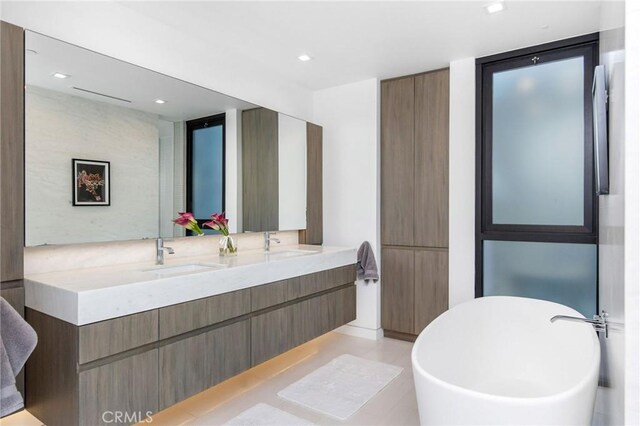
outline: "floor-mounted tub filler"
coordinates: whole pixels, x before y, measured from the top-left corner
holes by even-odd
[[[600,353],[599,339],[593,327],[585,323],[566,321],[549,321],[556,315],[583,317],[578,312],[564,305],[533,299],[513,297],[483,297],[456,306],[433,321],[418,337],[412,351],[412,361],[421,425],[590,425],[592,417],[598,380]]]

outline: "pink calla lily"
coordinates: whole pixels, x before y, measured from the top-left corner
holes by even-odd
[[[179,218],[172,220],[175,224],[183,227],[194,232],[198,235],[202,235],[204,234],[198,225],[197,221],[191,212],[179,212]]]
[[[229,235],[228,224],[228,220],[225,216],[225,212],[221,212],[223,213],[215,214],[211,215],[211,221],[203,223],[204,225],[222,233],[225,237]]]

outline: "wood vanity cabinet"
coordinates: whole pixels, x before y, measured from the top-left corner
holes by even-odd
[[[246,319],[241,321],[162,346],[159,350],[159,409],[164,409],[190,396],[202,391],[250,368],[250,320]]]
[[[344,288],[255,316],[251,320],[251,364],[254,366],[312,339],[328,332],[355,319],[355,286],[349,286],[348,288]]]
[[[436,317],[448,308],[448,186],[449,70],[445,69],[388,80],[381,82],[381,229],[382,251],[381,267],[382,277],[382,324],[386,336],[412,340]]]
[[[38,334],[39,342],[26,367],[27,409],[48,426],[93,425],[112,424],[115,414],[122,413],[120,423],[134,423],[145,420],[147,416],[165,408],[247,370],[273,357],[354,320],[356,315],[355,265],[348,265],[275,282],[81,326],[76,326],[27,307],[26,318]]]
[[[121,413],[130,417],[130,423],[144,421],[148,415],[158,410],[158,349],[153,349],[80,372],[78,376],[78,386],[79,404],[78,409],[80,425],[112,424],[115,417]]]

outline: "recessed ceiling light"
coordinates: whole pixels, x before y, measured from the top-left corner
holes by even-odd
[[[160,104],[165,104],[166,102],[166,101],[161,99],[157,99],[156,98],[155,103]]]
[[[484,7],[489,14],[493,14],[504,10],[505,6],[503,1],[497,1],[485,5]]]
[[[306,54],[303,54],[299,56],[298,57],[299,60],[304,62],[312,60],[312,57]]]
[[[71,76],[61,73],[57,72],[52,75],[52,76],[59,79],[65,79],[70,77]]]

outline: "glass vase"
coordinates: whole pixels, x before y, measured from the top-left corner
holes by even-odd
[[[237,256],[237,246],[234,240],[231,236],[224,236],[219,242],[219,250],[220,256]]]

